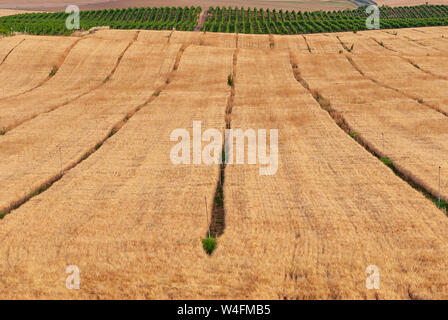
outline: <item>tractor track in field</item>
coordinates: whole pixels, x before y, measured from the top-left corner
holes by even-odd
[[[121,61],[125,54],[132,45],[137,41],[138,35],[140,31],[137,31],[134,37],[120,54],[112,69],[103,81],[98,84],[89,90],[78,95],[61,104],[57,104],[51,107],[47,110],[31,116],[24,118],[20,121],[17,122],[13,125],[6,127],[2,130],[3,134],[7,134],[10,131],[20,126],[25,123],[34,119],[43,114],[49,113],[69,104],[74,102],[79,99],[99,89],[108,82],[115,73]]]
[[[301,76],[299,71],[295,62],[296,60],[291,51],[289,51],[291,67],[294,77],[313,97],[323,110],[327,112],[338,126],[348,135],[353,139],[367,151],[381,161],[385,165],[393,171],[395,175],[399,177],[411,187],[419,192],[427,198],[430,198],[435,205],[435,199],[437,199],[437,195],[435,195],[426,188],[425,188],[423,184],[416,180],[410,172],[404,168],[398,167],[392,163],[390,166],[385,164],[380,160],[387,156],[365,139],[359,134],[353,137],[350,133],[354,132],[346,120],[343,114],[332,107],[330,101],[320,94],[318,90],[310,87],[306,80]],[[446,214],[445,210],[436,206],[437,208]]]
[[[91,156],[93,154],[99,150],[111,137],[121,130],[122,127],[139,111],[144,107],[148,105],[156,99],[160,94],[169,85],[176,74],[184,52],[188,45],[184,44],[179,50],[172,69],[163,84],[158,87],[152,92],[150,97],[146,101],[127,112],[125,116],[112,127],[103,139],[102,139],[86,152],[81,157],[71,164],[62,169],[60,173],[50,178],[44,183],[37,187],[21,198],[8,205],[4,208],[0,208],[0,220],[13,211],[19,208],[33,198],[46,191],[55,183],[61,179],[69,172]]]
[[[29,89],[19,93],[5,97],[1,98],[0,101],[20,96],[27,93],[31,92],[36,89],[42,86],[47,82],[54,76],[55,76],[65,61],[67,57],[72,50],[78,43],[80,41],[84,39],[77,39],[65,50],[58,62],[50,71],[48,76],[43,80],[35,86]]]

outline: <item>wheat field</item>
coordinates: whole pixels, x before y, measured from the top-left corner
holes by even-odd
[[[66,37],[13,36],[0,38],[0,179],[3,185],[0,191],[0,295],[6,299],[448,299],[448,216],[433,201],[439,194],[438,169],[441,165],[440,196],[448,201],[448,128],[447,70],[448,48],[448,27],[425,28],[308,35],[254,35],[169,31],[101,30],[91,34]],[[173,164],[170,157],[172,131],[181,127],[192,133],[194,121],[201,121],[203,129],[278,129],[278,171],[272,175],[259,175],[259,165],[243,164]],[[225,225],[211,256],[204,251],[202,242],[213,219],[217,190],[222,186]],[[66,267],[74,264],[80,269],[80,290],[68,290]],[[373,289],[366,287],[366,268],[373,265],[380,269],[380,288]],[[378,158],[391,160],[396,173]]]

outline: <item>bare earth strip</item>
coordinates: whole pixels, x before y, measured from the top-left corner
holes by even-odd
[[[219,246],[215,254],[216,274],[230,274],[221,280],[230,297],[247,298],[301,299],[308,298],[328,299],[341,298],[401,298],[448,297],[446,274],[440,266],[445,265],[448,251],[446,230],[448,226],[446,217],[426,199],[394,175],[392,171],[378,161],[341,130],[292,76],[292,69],[287,52],[259,52],[255,54],[241,49],[238,56],[235,102],[232,113],[232,128],[279,128],[279,171],[273,176],[260,176],[256,165],[227,165],[225,189],[226,231],[219,241]],[[368,265],[376,265],[381,271],[381,289],[375,293],[365,288],[365,271]]]
[[[29,298],[44,297],[79,298],[193,298],[208,295],[207,283],[216,283],[215,275],[202,248],[201,240],[207,229],[204,202],[205,195],[211,208],[219,170],[218,165],[174,165],[170,160],[170,150],[174,143],[169,141],[171,131],[177,128],[191,129],[194,120],[203,121],[203,128],[224,128],[225,108],[230,89],[227,84],[227,75],[231,70],[233,51],[209,47],[189,47],[184,52],[176,75],[159,96],[133,116],[121,130],[104,144],[97,152],[71,171],[47,191],[4,218],[1,222],[0,270],[4,276],[0,280],[0,293],[6,298],[20,297]],[[65,289],[65,270],[68,264],[77,264],[82,271],[83,290],[76,292]],[[50,225],[52,229],[43,235],[42,228]],[[23,238],[35,239],[24,247]]]
[[[43,81],[48,78],[53,66],[57,65],[60,58],[66,50],[77,39],[67,37],[63,38],[49,37],[43,37],[19,36],[19,38],[25,39],[21,44],[17,46],[0,66],[0,100],[5,97],[20,94],[39,85]],[[0,40],[1,44],[10,37]]]
[[[104,82],[110,74],[114,68],[120,55],[130,42],[126,40],[121,41],[113,40],[102,40],[90,38],[86,38],[79,41],[66,58],[60,68],[54,76],[42,86],[22,95],[0,100],[0,127],[9,130],[36,116],[41,113],[48,112],[75,100],[83,95],[96,88]],[[41,101],[37,106],[36,101]]]
[[[0,153],[3,159],[0,165],[0,179],[5,187],[0,192],[0,212],[6,208],[10,208],[38,190],[60,175],[60,172],[70,168],[77,163],[100,142],[107,138],[113,128],[118,125],[126,115],[151,97],[155,89],[163,83],[171,70],[180,46],[155,45],[151,46],[138,43],[134,43],[123,58],[115,74],[101,89],[95,90],[72,103],[68,104],[49,113],[42,114],[0,138]],[[147,56],[155,56],[148,60]],[[122,47],[121,42],[117,45]]]

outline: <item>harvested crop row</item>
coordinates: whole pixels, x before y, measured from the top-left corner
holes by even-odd
[[[111,79],[99,89],[93,91],[74,102],[61,107],[49,113],[44,113],[11,131],[0,139],[0,153],[2,160],[0,167],[0,179],[5,187],[0,192],[0,213],[13,207],[31,194],[38,193],[40,188],[60,175],[60,171],[70,168],[76,164],[106,138],[114,127],[120,123],[127,114],[151,98],[154,90],[164,84],[173,67],[180,45],[161,45],[148,46],[143,43],[134,43],[123,58],[115,73]],[[118,46],[122,47],[123,43],[118,42]]]
[[[226,82],[227,76],[232,70],[232,50],[191,46],[185,50],[175,76],[158,97],[132,117],[121,130],[107,141],[99,150],[53,185],[48,191],[33,199],[1,221],[0,236],[2,240],[0,266],[0,292],[4,298],[39,298],[194,298],[209,295],[209,291],[216,288],[216,275],[202,247],[201,240],[207,229],[204,202],[205,195],[211,208],[219,171],[219,165],[174,165],[170,159],[170,150],[177,143],[170,141],[171,132],[176,129],[186,129],[191,133],[193,121],[202,121],[202,131],[210,128],[225,129],[225,108],[230,89]],[[73,264],[80,268],[82,280],[82,289],[70,291],[65,288],[66,267]],[[139,45],[137,53],[145,48]],[[15,285],[19,278],[21,286]],[[154,52],[163,48],[155,47]]]
[[[71,51],[60,68],[50,80],[40,87],[34,90],[16,97],[11,97],[0,101],[0,127],[9,130],[26,121],[33,118],[42,113],[48,112],[75,100],[83,95],[96,88],[104,82],[111,73],[119,58],[129,43],[129,41],[120,41],[91,39],[87,38],[80,41]]]
[[[447,234],[448,220],[431,202],[410,187],[342,131],[293,77],[288,53],[279,51],[259,52],[255,56],[252,51],[240,50],[235,81],[236,94],[232,114],[232,128],[279,129],[279,166],[276,175],[260,176],[257,165],[227,165],[225,181],[226,232],[220,239],[219,245],[212,257],[216,275],[226,274],[220,279],[221,285],[216,291],[226,291],[226,297],[239,298],[272,298],[276,299],[333,298],[444,298],[448,296],[446,269],[448,255]],[[378,266],[381,277],[381,290],[366,290],[366,268],[370,265]],[[336,66],[340,61],[319,55]]]

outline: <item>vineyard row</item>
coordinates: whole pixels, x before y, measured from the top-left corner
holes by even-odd
[[[353,10],[308,12],[261,9],[248,9],[225,7],[209,7],[207,14],[207,19],[201,27],[201,31],[257,34],[294,34],[351,31],[366,30],[366,20],[369,15],[364,7]],[[113,29],[171,30],[192,31],[196,29],[201,11],[201,7],[162,7],[160,8],[140,8],[118,9],[84,11],[80,12],[80,29],[85,30],[98,26],[108,26]],[[408,7],[380,7],[380,25],[381,29],[412,27],[441,26],[448,25],[448,5],[423,5]],[[21,32],[40,35],[70,35],[74,30],[68,30],[65,23],[70,14],[63,12],[56,13],[34,13],[14,15],[0,18],[0,33],[6,33]]]

